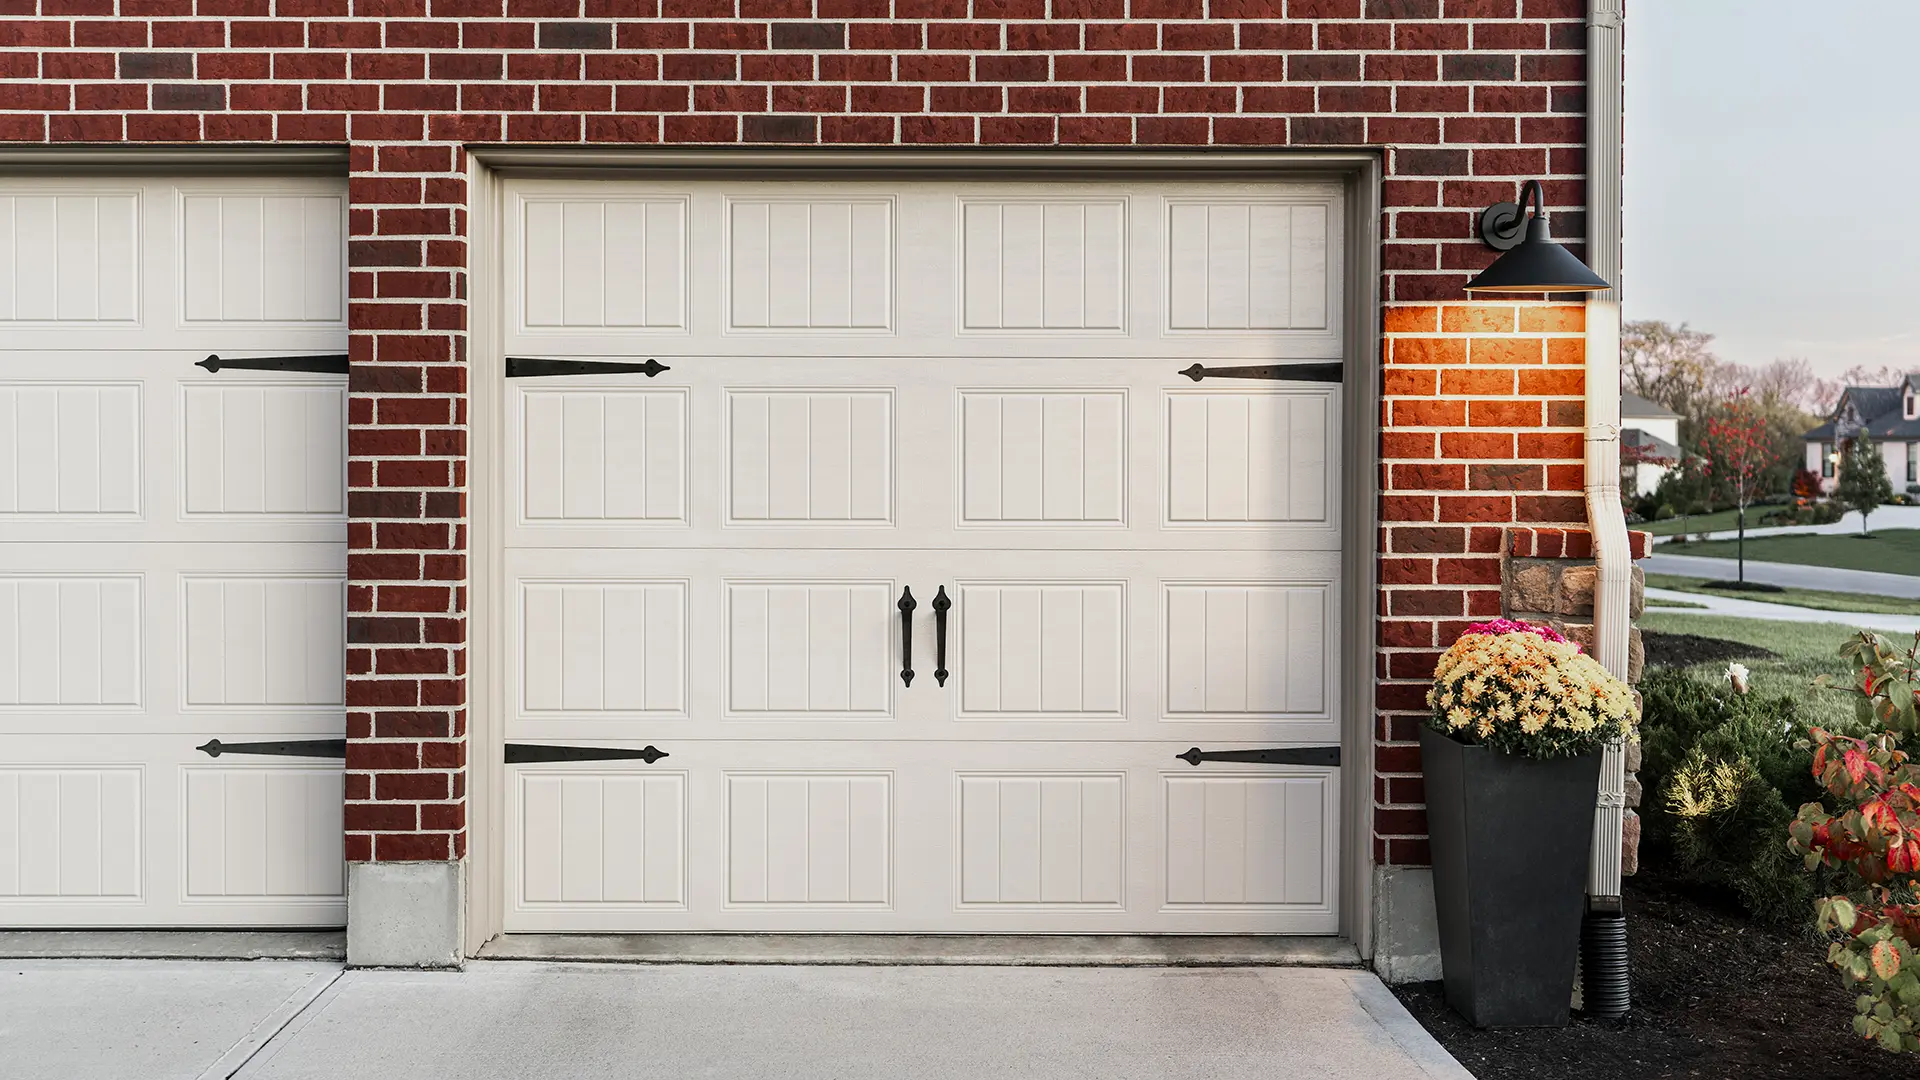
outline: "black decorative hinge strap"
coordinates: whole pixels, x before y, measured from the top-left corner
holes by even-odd
[[[223,369],[232,369],[311,372],[344,375],[349,373],[349,358],[347,354],[326,354],[320,355],[235,358],[224,358],[212,354],[194,365],[216,374]]]
[[[1283,364],[1210,368],[1196,363],[1178,373],[1198,382],[1209,377],[1335,383],[1341,383],[1344,378],[1343,364],[1336,363]]]
[[[539,358],[506,357],[506,378],[642,373],[651,378],[672,369],[652,358],[643,363],[546,359]]]
[[[1196,767],[1205,761],[1213,761],[1316,766],[1338,766],[1341,762],[1341,748],[1337,746],[1310,746],[1301,747],[1208,751],[1195,747],[1175,757]]]
[[[196,748],[214,758],[227,754],[345,759],[346,739],[322,739],[224,743],[216,738]]]
[[[637,759],[649,764],[670,755],[650,745],[640,749],[587,746],[567,746],[538,744],[506,743],[504,762],[519,763],[619,760]]]

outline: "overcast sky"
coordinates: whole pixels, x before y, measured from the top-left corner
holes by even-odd
[[[1920,4],[1913,0],[1638,0],[1627,5],[1625,317],[1685,322],[1715,335],[1722,358],[1751,365],[1786,356],[1806,357],[1823,376],[1860,364],[1920,370],[1920,52]]]

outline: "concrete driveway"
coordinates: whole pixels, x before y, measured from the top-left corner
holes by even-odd
[[[0,1076],[54,1079],[329,1080],[344,1076],[536,1080],[547,1078],[1048,1078],[1084,1077],[1471,1080],[1372,975],[1363,971],[1307,968],[1101,968],[649,966],[476,962],[463,972],[342,971],[334,964],[259,962],[60,961],[4,961],[0,977]]]

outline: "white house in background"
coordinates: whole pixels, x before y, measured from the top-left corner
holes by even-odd
[[[1667,408],[1624,389],[1621,394],[1622,486],[1626,494],[1634,495],[1651,493],[1681,459],[1678,432],[1679,415]]]
[[[1892,387],[1846,387],[1825,423],[1805,434],[1805,467],[1820,476],[1822,491],[1831,492],[1837,485],[1840,446],[1864,430],[1880,448],[1894,492],[1920,492],[1920,374],[1911,374]]]

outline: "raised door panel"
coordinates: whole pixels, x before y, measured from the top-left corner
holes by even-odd
[[[337,900],[344,896],[343,805],[342,771],[336,767],[286,767],[247,765],[230,767],[188,767],[184,769],[185,896],[204,903],[267,899]]]
[[[1124,774],[962,774],[958,778],[959,855],[958,892],[961,905],[982,910],[1027,907],[1122,907],[1125,901],[1127,843]]]
[[[1164,778],[1165,896],[1168,907],[1206,909],[1285,908],[1330,909],[1333,866],[1330,823],[1336,810],[1331,775],[1239,775]]]
[[[0,324],[133,325],[140,321],[140,194],[132,192],[69,193],[25,190],[0,193]]]
[[[673,718],[687,715],[687,582],[679,580],[524,580],[520,583],[517,645],[520,667],[519,716],[532,720],[563,715],[599,718]]]
[[[522,203],[518,234],[522,244],[518,295],[523,326],[528,329],[671,333],[688,329],[688,204],[686,198],[666,195],[655,198],[589,199],[530,199]]]
[[[961,521],[967,525],[1117,526],[1126,524],[1127,457],[1127,393],[1123,390],[961,390],[958,438],[962,494]]]
[[[509,874],[516,911],[570,908],[680,910],[687,905],[687,786],[685,773],[670,771],[644,774],[573,769],[516,768],[510,773]]]
[[[726,523],[744,526],[887,526],[893,523],[894,453],[894,393],[884,390],[781,389],[777,390],[729,390],[724,396]]]
[[[1126,586],[1119,582],[975,582],[960,583],[955,596],[955,666],[959,673],[961,718],[1118,719],[1124,715],[1127,693],[1125,656]]]
[[[725,711],[731,717],[773,719],[885,719],[892,716],[895,659],[891,649],[895,597],[891,583],[872,581],[778,581],[741,580],[726,582],[724,621],[726,668]]]
[[[1336,262],[1328,255],[1331,231],[1330,206],[1270,198],[1179,198],[1168,200],[1169,327],[1176,331],[1326,330],[1334,313],[1331,303],[1335,287],[1331,274]]]
[[[142,388],[136,383],[94,383],[15,382],[0,385],[0,516],[60,516],[78,520],[135,516],[140,512]]]
[[[1333,617],[1331,584],[1205,583],[1180,582],[1168,585],[1165,594],[1166,709],[1168,717],[1207,720],[1327,720],[1332,692],[1331,648]]]
[[[183,386],[179,422],[182,434],[181,495],[185,515],[339,517],[345,509],[345,386],[338,382],[306,384],[284,379],[254,382],[223,376],[218,382]]]
[[[188,576],[182,580],[185,704],[188,708],[341,707],[344,701],[345,613],[345,581],[338,577]]]
[[[1120,198],[1009,200],[963,198],[961,205],[963,265],[962,327],[969,331],[1055,332],[1122,331],[1126,328],[1127,202]]]
[[[860,199],[734,198],[727,201],[727,326],[731,331],[834,332],[889,330],[892,324],[894,202],[889,198]]]
[[[728,906],[887,907],[891,897],[892,802],[889,774],[840,774],[793,771],[766,773],[729,773],[725,776],[727,875],[725,902]]]
[[[518,448],[520,452],[518,496],[521,519],[529,524],[683,526],[688,523],[689,395],[685,388],[638,389],[634,388],[561,389],[555,388],[524,389],[516,395],[519,411]]]
[[[180,206],[181,321],[188,324],[345,324],[345,198],[336,194],[279,194],[185,191]]]
[[[7,923],[9,903],[37,900],[139,900],[143,892],[143,772],[136,766],[86,768],[18,767],[0,769],[0,925]]]
[[[137,709],[142,702],[143,628],[142,578],[133,575],[87,576],[7,574],[0,577],[0,709],[41,711],[96,711],[102,709]]]

